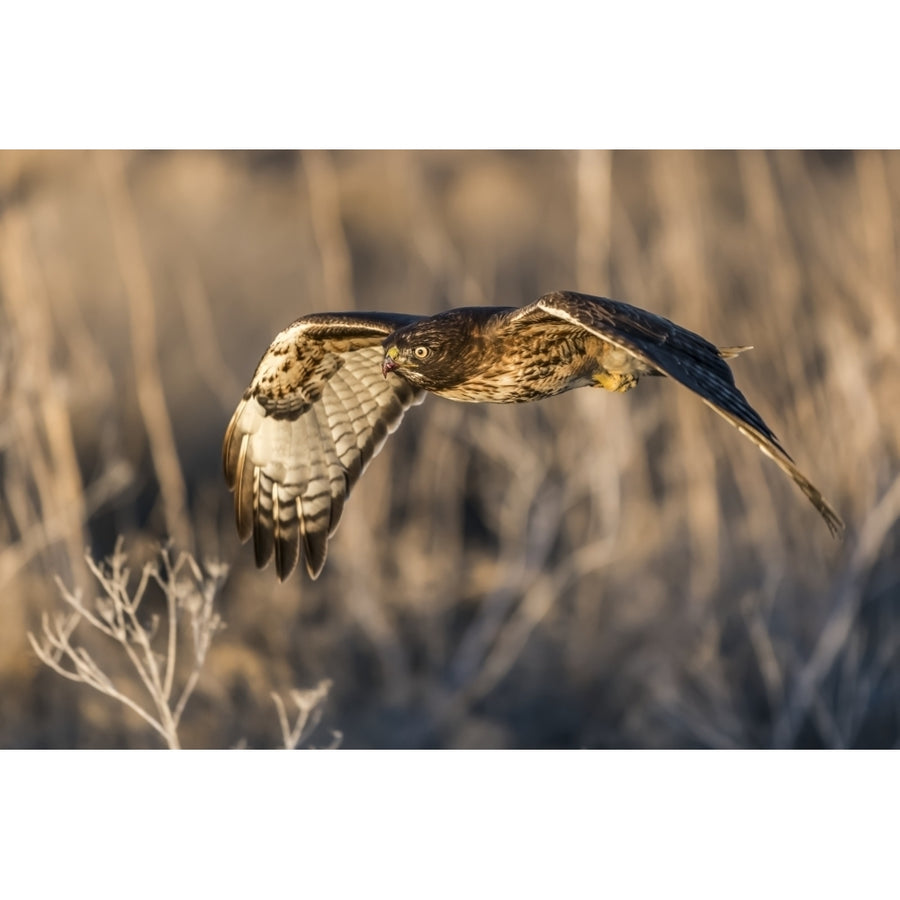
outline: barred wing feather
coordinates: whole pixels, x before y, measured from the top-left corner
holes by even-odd
[[[274,554],[278,578],[285,580],[302,555],[311,578],[317,577],[325,562],[328,540],[338,526],[346,498],[364,470],[400,422],[407,408],[422,401],[424,394],[396,375],[382,376],[382,338],[417,317],[377,314],[329,316],[325,314],[300,319],[278,336],[264,356],[227,429],[223,447],[225,478],[234,495],[237,530],[242,541],[253,538],[257,566],[265,566]]]

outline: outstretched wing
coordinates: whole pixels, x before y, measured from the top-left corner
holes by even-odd
[[[379,452],[388,434],[396,429],[406,409],[422,400],[425,394],[397,375],[382,376],[382,342],[387,335],[421,317],[378,313],[315,314],[299,319],[278,335],[262,358],[227,429],[222,447],[226,482],[234,494],[237,529],[242,542],[253,536],[257,567],[265,566],[274,553],[278,577],[283,581],[296,566],[302,549],[309,576],[316,578],[324,565],[328,540],[338,526],[346,497],[372,458]]]
[[[679,326],[667,319],[621,302],[572,292],[554,292],[523,308],[517,316],[533,321],[535,316],[541,315],[579,325],[600,338],[625,350],[655,370],[676,380],[700,396],[702,400],[736,427],[792,478],[823,517],[833,535],[839,536],[845,528],[842,520],[820,492],[798,468],[770,429],[735,385],[733,375],[720,350],[702,337]]]

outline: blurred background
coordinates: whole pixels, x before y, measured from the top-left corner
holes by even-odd
[[[185,747],[276,747],[282,742],[272,693],[332,682],[312,744],[364,748],[894,747],[900,738],[900,278],[900,154],[892,152],[2,152],[0,166],[0,747],[155,747],[160,738],[130,710],[42,666],[25,637],[61,605],[61,588],[99,593],[83,554],[105,557],[121,537],[135,577],[162,542],[231,568],[216,602],[223,621],[179,730]],[[520,305],[556,288],[620,298],[666,316],[722,345],[755,345],[732,364],[741,389],[849,526],[839,543],[796,487],[750,443],[688,392],[664,379],[647,379],[625,396],[585,390],[524,406],[475,406],[431,398],[411,412],[354,491],[318,582],[298,571],[283,585],[238,542],[219,460],[223,429],[273,334],[301,315],[318,310],[365,309],[429,314],[459,305]],[[142,690],[113,644],[91,642],[93,657],[124,692]]]

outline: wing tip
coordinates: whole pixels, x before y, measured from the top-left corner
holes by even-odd
[[[315,560],[307,555],[305,561],[307,573],[310,579],[314,581],[318,579],[324,568],[325,560],[325,556],[323,555],[320,560]]]
[[[846,527],[842,518],[825,498],[821,492],[798,468],[788,455],[784,453],[785,459],[781,459],[777,456],[769,452],[768,454],[791,478],[800,489],[824,520],[833,538],[840,541],[845,533]],[[760,448],[767,451],[763,445],[759,444]]]
[[[825,521],[833,538],[839,541],[843,540],[846,530],[846,525],[841,517],[828,503],[823,500],[822,506],[816,506]]]

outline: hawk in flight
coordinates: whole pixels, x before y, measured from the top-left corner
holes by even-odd
[[[794,480],[838,537],[844,524],[817,488],[802,474],[766,424],[738,389],[726,360],[746,348],[722,348],[660,316],[618,301],[572,292],[553,292],[524,307],[475,307],[455,309],[430,317],[384,313],[326,313],[304,316],[279,333],[262,358],[228,426],[223,445],[224,476],[234,496],[237,530],[243,542],[253,536],[256,564],[263,568],[274,554],[278,577],[284,580],[295,567],[302,552],[309,575],[316,579],[324,566],[329,538],[338,526],[347,495],[409,407],[421,402],[427,392],[458,401],[506,403],[539,400],[585,385],[622,393],[634,387],[643,375],[665,375],[681,383],[740,430]]]

